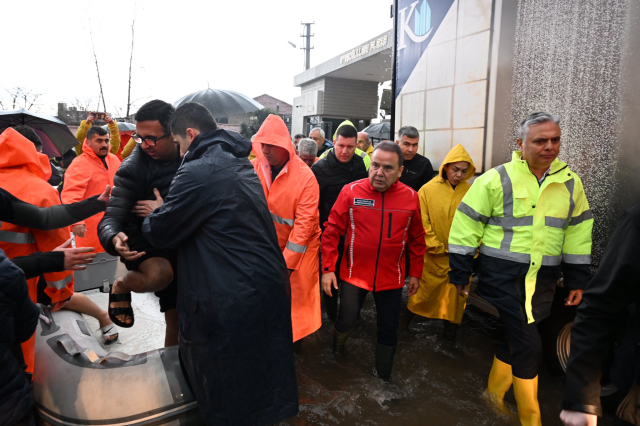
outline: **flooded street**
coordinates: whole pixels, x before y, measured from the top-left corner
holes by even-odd
[[[320,330],[304,339],[301,352],[295,356],[298,378],[300,405],[299,415],[279,425],[443,425],[486,425],[497,426],[518,425],[513,390],[508,391],[505,399],[514,414],[506,416],[494,412],[482,397],[495,352],[501,341],[503,329],[498,319],[472,306],[468,307],[458,333],[456,343],[452,344],[441,339],[442,321],[415,317],[407,331],[399,330],[399,342],[390,384],[386,385],[374,375],[375,334],[375,309],[373,298],[369,294],[361,313],[361,317],[347,342],[344,354],[337,356],[331,353],[332,325],[323,309],[323,325]],[[162,347],[164,339],[164,321],[155,295],[134,295],[135,325],[132,329],[120,329],[120,341],[109,349],[133,354]],[[539,397],[543,425],[561,425],[559,418],[563,384],[560,379],[552,377],[543,364],[540,371]],[[105,309],[109,298],[106,294],[97,293],[89,296]],[[599,425],[611,425],[611,419],[600,419]],[[98,327],[96,320],[87,318],[94,330]]]

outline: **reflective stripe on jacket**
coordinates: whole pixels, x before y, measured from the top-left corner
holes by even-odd
[[[321,325],[321,308],[320,304],[318,255],[320,243],[319,213],[318,209],[319,197],[319,187],[313,172],[295,153],[295,149],[290,139],[288,130],[281,118],[275,115],[269,115],[256,135],[253,142],[253,152],[257,153],[253,164],[262,186],[278,237],[278,242],[288,268],[294,271],[290,277],[291,285],[291,301],[293,336],[294,342],[316,331]],[[262,144],[274,145],[287,150],[289,154],[289,159],[273,182],[271,168],[261,149]]]
[[[522,153],[515,150],[511,162],[498,166],[477,179],[462,201],[456,212],[449,237],[449,252],[467,256],[473,256],[480,244],[480,253],[489,256],[521,263],[530,264],[525,283],[526,296],[525,307],[529,323],[534,322],[531,301],[535,289],[537,272],[542,265],[553,266],[561,263],[587,265],[591,264],[591,235],[593,223],[593,216],[588,204],[580,178],[563,162],[556,159],[552,164],[550,172],[541,185],[536,177],[530,170],[526,161],[520,159]]]
[[[341,279],[369,291],[380,291],[401,288],[405,282],[405,255],[410,255],[410,276],[418,278],[422,276],[423,257],[425,249],[424,230],[421,223],[418,194],[406,185],[396,181],[386,192],[380,192],[374,189],[367,178],[345,185],[331,211],[322,236],[322,272],[334,272],[338,254],[338,241],[341,235],[345,235],[345,244],[344,255],[340,268]]]

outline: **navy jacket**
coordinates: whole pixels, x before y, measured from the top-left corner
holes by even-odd
[[[8,259],[2,250],[0,250],[0,369],[0,425],[14,425],[25,416],[32,407],[34,402],[31,386],[27,379],[21,364],[13,353],[21,351],[18,344],[28,340],[35,331],[39,313],[39,308],[29,299],[28,289],[24,274],[19,268]]]
[[[298,397],[293,356],[289,282],[287,268],[279,246],[275,229],[259,179],[247,158],[251,149],[251,143],[239,135],[222,130],[216,130],[198,135],[192,143],[161,207],[146,218],[143,224],[143,233],[149,242],[158,247],[176,247],[178,256],[178,305],[181,358],[205,422],[212,425],[263,425],[275,423],[295,415],[298,410]]]

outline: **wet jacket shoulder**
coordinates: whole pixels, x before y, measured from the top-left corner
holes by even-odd
[[[29,339],[35,330],[39,312],[37,307],[29,298],[28,289],[23,272],[8,259],[0,249],[0,321],[2,325],[0,329],[0,389],[0,425],[14,425],[25,416],[33,404],[33,397],[29,383],[22,368],[12,351],[13,346]]]
[[[604,362],[614,344],[617,333],[624,325],[625,314],[632,303],[640,307],[640,264],[637,260],[637,249],[640,238],[640,204],[636,204],[624,214],[610,239],[596,274],[586,287],[573,324],[571,336],[571,350],[567,368],[563,405],[564,409],[602,415],[602,409],[600,403],[600,385],[601,373]],[[618,411],[618,415],[625,420],[634,424],[640,424],[640,385],[639,377],[637,377],[630,393],[623,401]]]
[[[111,242],[114,236],[121,232],[125,232],[129,238],[129,247],[135,250],[142,250],[149,247],[149,243],[142,237],[141,228],[143,220],[130,212],[137,201],[142,200],[155,200],[153,189],[157,188],[163,198],[168,194],[171,183],[180,165],[181,160],[178,156],[175,160],[165,162],[153,159],[144,152],[141,147],[137,146],[130,155],[123,161],[114,178],[114,187],[111,194],[111,198],[105,214],[99,225],[98,230],[100,242],[107,252],[113,255],[118,255]]]
[[[364,161],[361,157],[354,155],[349,163],[343,164],[336,158],[335,154],[332,150],[326,157],[319,160],[311,167],[318,183],[320,191],[320,200],[319,204],[320,218],[320,225],[324,227],[324,223],[328,218],[329,214],[343,187],[347,184],[367,177],[368,175]]]

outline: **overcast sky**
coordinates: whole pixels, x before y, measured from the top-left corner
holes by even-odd
[[[84,103],[91,98],[95,105],[100,95],[91,42],[92,33],[108,112],[117,115],[117,109],[126,110],[128,72],[131,43],[131,25],[135,10],[135,43],[133,55],[132,90],[133,112],[146,101],[157,98],[173,103],[184,95],[209,87],[237,91],[253,97],[266,93],[290,103],[301,91],[293,86],[293,76],[303,71],[303,55],[300,22],[313,22],[311,62],[312,67],[391,29],[390,8],[392,0],[273,0],[198,1],[190,0],[164,1],[53,1],[0,1],[2,49],[3,60],[0,69],[0,100],[9,101],[6,90],[18,86],[41,93],[40,112],[54,114],[59,101],[74,104],[76,98]],[[294,49],[287,41],[295,43],[298,48]]]

